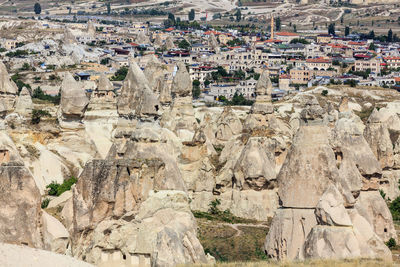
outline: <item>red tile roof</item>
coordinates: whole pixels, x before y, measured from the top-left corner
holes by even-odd
[[[306,62],[313,63],[330,63],[331,61],[330,59],[320,58],[310,58],[312,59],[307,59]]]
[[[275,34],[278,36],[300,36],[296,33],[288,32],[279,32]]]

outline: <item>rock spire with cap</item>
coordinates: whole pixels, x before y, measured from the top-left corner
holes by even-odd
[[[190,78],[190,76],[186,68],[186,66],[183,62],[179,62],[178,65],[178,70],[173,80],[172,87],[172,96],[175,97],[182,97],[191,96],[192,94],[192,82]]]
[[[77,116],[82,117],[86,108],[89,102],[84,89],[82,87],[74,78],[71,73],[67,72],[63,80],[61,87],[61,93],[60,108],[63,116]]]
[[[129,69],[121,90],[121,94],[118,99],[117,104],[118,112],[120,116],[128,117],[132,118],[133,117],[144,119],[146,117],[152,117],[157,116],[160,106],[159,102],[156,96],[149,87],[148,82],[143,72],[140,68],[135,61],[131,61]]]

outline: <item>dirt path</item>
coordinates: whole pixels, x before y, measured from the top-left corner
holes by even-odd
[[[246,227],[265,228],[269,229],[269,226],[260,224],[249,224],[239,223],[235,224],[223,223],[219,223],[222,225],[228,226],[232,228],[238,232],[235,235],[235,237],[242,235],[242,231],[238,228],[241,226]]]

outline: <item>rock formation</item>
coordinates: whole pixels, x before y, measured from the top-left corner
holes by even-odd
[[[14,111],[19,114],[25,116],[29,116],[31,113],[33,109],[33,104],[32,99],[30,93],[26,87],[23,87],[19,95],[16,100],[15,105]]]
[[[148,37],[142,30],[137,36],[135,42],[136,40],[136,43],[140,45],[145,44],[150,44],[150,42]]]
[[[157,48],[161,48],[163,44],[163,40],[161,38],[160,34],[157,34],[153,41],[153,46]]]
[[[130,118],[139,118],[144,119],[149,118],[153,119],[159,115],[160,104],[156,96],[153,92],[149,87],[148,82],[143,72],[135,62],[131,62],[128,72],[123,84],[120,95],[117,102],[118,114],[125,117]]]
[[[104,73],[102,73],[99,78],[98,83],[96,88],[92,93],[89,103],[88,108],[88,110],[116,110],[116,101],[117,101],[115,92],[114,91],[114,87],[113,85]]]
[[[15,83],[11,79],[8,74],[7,69],[3,62],[0,62],[0,112],[1,116],[4,116],[13,109],[15,101],[16,96],[18,92],[18,89]]]
[[[278,123],[273,113],[274,111],[273,106],[271,101],[272,89],[272,84],[269,78],[267,71],[263,71],[256,85],[256,91],[255,89],[256,96],[256,100],[252,106],[249,114],[245,121],[244,127],[251,132],[256,130],[261,131],[267,131],[269,132],[278,131],[280,127],[276,124]]]
[[[170,110],[165,112],[164,113],[161,120],[161,126],[171,130],[183,141],[190,141],[193,139],[194,133],[198,126],[198,124],[195,118],[194,113],[192,102],[192,84],[189,73],[187,72],[186,67],[184,63],[180,62],[178,65],[178,70],[174,78],[172,85],[172,92],[173,102]]]
[[[110,264],[116,261],[122,265],[124,261],[137,262],[141,265],[166,266],[189,263],[207,263],[203,249],[196,236],[196,224],[190,209],[185,187],[178,169],[173,172],[173,167],[168,159],[168,153],[160,154],[156,150],[163,147],[156,144],[160,141],[160,136],[150,128],[139,128],[132,136],[132,141],[128,142],[124,148],[122,154],[115,150],[111,151],[107,160],[94,160],[86,166],[73,192],[72,202],[73,206],[72,224],[73,248],[77,256],[95,264]]]
[[[63,80],[61,87],[61,98],[60,102],[59,115],[61,119],[66,121],[73,120],[79,120],[83,117],[84,113],[89,101],[86,95],[85,91],[82,87],[74,78],[71,73],[67,72]]]
[[[166,50],[170,50],[175,48],[175,45],[173,41],[169,35],[166,39],[165,45],[166,49]]]
[[[330,141],[330,130],[325,124],[323,110],[310,98],[309,104],[301,113],[301,125],[295,136],[285,161],[278,175],[278,193],[282,207],[277,211],[265,242],[265,251],[269,256],[279,259],[294,259],[317,258],[337,259],[362,257],[391,259],[391,254],[384,242],[391,237],[395,238],[392,219],[383,199],[378,200],[379,194],[373,185],[375,180],[380,178],[381,169],[377,163],[363,137],[356,127],[344,119],[338,121],[333,132],[332,144]],[[381,227],[377,226],[378,219]]]
[[[72,32],[69,28],[65,28],[64,32],[64,36],[63,40],[64,44],[69,45],[73,45],[77,43],[77,42],[76,38]]]
[[[220,50],[217,39],[216,38],[214,34],[215,33],[211,33],[209,37],[208,41],[209,47],[210,45],[217,54]]]
[[[20,246],[0,243],[0,266],[15,266],[17,262],[19,266],[41,267],[46,266],[52,266],[56,263],[58,267],[68,267],[72,266],[77,267],[93,267],[93,265],[77,260],[71,257],[43,250],[30,248],[25,246]]]
[[[92,20],[88,20],[87,25],[87,34],[92,37],[95,37],[96,33],[96,29]]]
[[[165,75],[167,74],[164,67],[163,66],[154,55],[149,55],[150,58],[148,62],[144,71],[145,76],[147,79],[149,83],[149,87],[151,88],[154,93],[159,95],[162,91],[164,86],[168,86],[165,83]]]

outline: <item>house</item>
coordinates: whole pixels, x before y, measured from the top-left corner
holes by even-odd
[[[329,34],[319,34],[317,37],[317,43],[322,44],[327,44],[331,42],[332,38],[333,37]]]
[[[380,60],[376,58],[371,58],[367,59],[360,59],[355,61],[355,71],[359,71],[364,72],[368,70],[369,70],[374,73],[379,74],[381,71],[381,60]]]
[[[299,37],[300,36],[296,33],[288,32],[277,32],[279,33],[275,33],[276,40],[277,39],[283,41],[285,43],[289,43],[294,39],[298,39]]]
[[[332,63],[331,59],[321,58],[314,58],[310,59],[307,59],[305,64],[308,69],[313,70],[326,70],[332,67]]]

